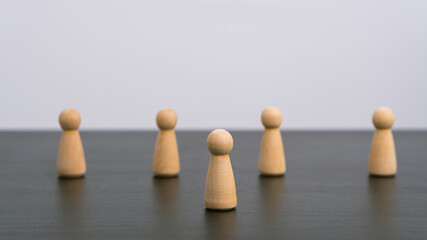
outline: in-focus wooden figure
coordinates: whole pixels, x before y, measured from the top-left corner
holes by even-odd
[[[235,181],[231,163],[230,161],[229,154],[233,147],[233,139],[230,133],[223,129],[217,129],[212,131],[207,138],[207,147],[212,155],[210,161],[206,179],[204,201],[205,205],[208,209],[222,211],[231,210],[235,208],[237,204],[237,199]]]
[[[374,112],[372,120],[376,129],[372,141],[369,158],[369,164],[368,168],[370,176],[386,177],[390,177],[394,176],[397,172],[397,164],[394,140],[392,133],[391,128],[394,122],[394,115],[391,109],[384,107],[380,107]]]
[[[59,117],[59,121],[60,125],[63,130],[59,146],[58,156],[57,163],[57,172],[60,177],[65,178],[76,178],[83,177],[86,172],[86,164],[84,151],[80,135],[78,129],[81,122],[81,118],[80,113],[73,109],[66,109],[60,113]]]
[[[158,111],[156,118],[156,122],[159,129],[154,152],[152,170],[156,177],[175,177],[180,171],[180,165],[178,148],[177,141],[174,129],[177,123],[177,115],[175,111],[169,108]]]
[[[259,156],[259,160],[258,164],[259,172],[264,176],[282,176],[286,171],[285,153],[284,152],[283,143],[279,127],[282,121],[282,115],[279,109],[275,107],[267,107],[262,113],[261,119],[265,129],[263,134],[262,139]]]

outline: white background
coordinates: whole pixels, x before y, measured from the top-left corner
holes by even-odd
[[[81,129],[155,129],[155,114],[160,108],[171,107],[178,112],[178,129],[262,129],[260,114],[263,108],[271,105],[279,107],[283,113],[283,129],[372,129],[371,116],[376,108],[383,105],[391,107],[396,115],[395,129],[427,129],[427,0],[387,0],[380,1],[364,0],[296,1],[244,0],[204,0],[66,1],[51,0],[45,1],[0,1],[0,129],[59,129],[57,118],[60,110],[71,107],[79,110],[83,118]]]

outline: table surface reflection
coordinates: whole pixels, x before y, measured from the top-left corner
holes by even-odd
[[[287,176],[276,178],[260,177],[257,171],[257,159],[262,132],[230,131],[234,139],[234,148],[230,156],[236,180],[238,204],[234,211],[220,212],[206,210],[203,203],[204,185],[210,155],[205,145],[208,132],[177,132],[181,162],[181,172],[179,177],[170,179],[154,178],[151,172],[151,164],[156,132],[81,132],[86,154],[88,172],[85,178],[70,180],[56,178],[56,155],[61,132],[0,132],[0,239],[261,239],[427,239],[427,132],[394,132],[398,161],[398,175],[394,178],[370,178],[367,174],[367,163],[372,132],[283,132],[287,165]]]

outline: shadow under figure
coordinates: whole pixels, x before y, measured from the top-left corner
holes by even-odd
[[[238,212],[234,210],[230,211],[210,211],[209,209],[205,209],[205,217],[206,235],[209,236],[209,239],[234,239],[236,217]]]

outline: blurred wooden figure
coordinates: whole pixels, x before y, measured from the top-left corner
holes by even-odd
[[[229,154],[233,147],[233,139],[230,133],[223,129],[217,129],[212,131],[207,138],[207,148],[212,154],[209,165],[205,186],[204,204],[207,208],[213,210],[222,210],[222,211],[234,209],[237,205],[237,201],[235,181],[231,163],[230,161]]]
[[[60,113],[59,120],[60,125],[63,130],[60,142],[58,154],[57,165],[57,171],[59,176],[63,178],[76,178],[84,176],[86,172],[86,167],[85,156],[81,139],[78,129],[81,122],[81,118],[80,113],[73,109],[66,109]]]
[[[177,115],[173,109],[167,108],[159,111],[156,117],[156,122],[159,129],[154,152],[152,170],[155,176],[160,177],[173,177],[177,175],[180,171],[180,167],[178,147],[175,133],[174,128],[177,123]]]
[[[262,113],[261,119],[265,129],[263,134],[262,139],[259,156],[258,168],[261,175],[268,176],[282,176],[286,171],[285,153],[284,152],[283,143],[279,127],[282,121],[282,115],[279,109],[275,107],[267,107]]]
[[[396,157],[395,146],[392,133],[391,128],[394,122],[394,115],[391,109],[384,107],[379,107],[375,112],[372,119],[373,123],[376,128],[375,132],[373,136],[369,159],[369,164],[368,169],[371,176],[388,177],[394,176],[397,172],[397,162]]]

